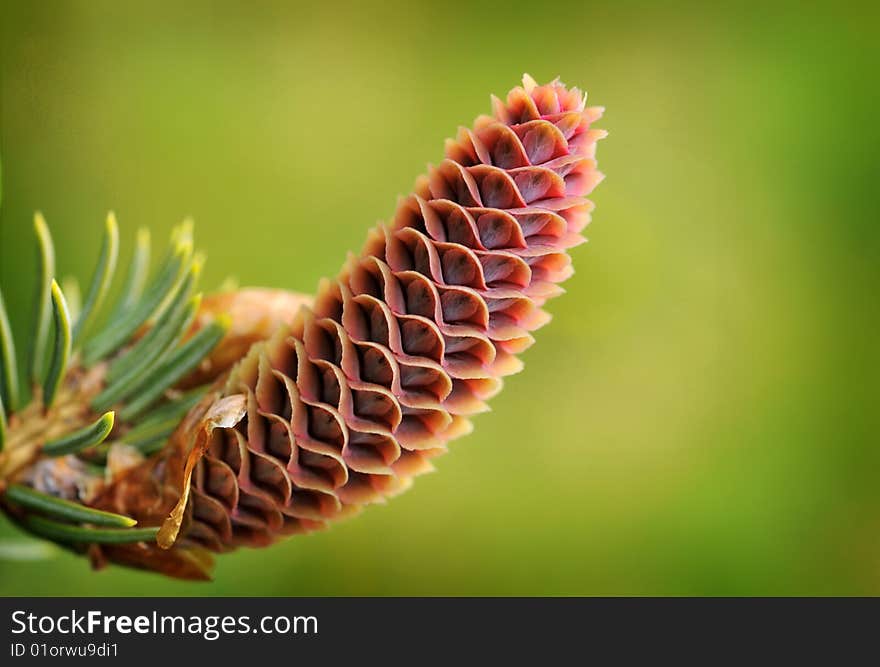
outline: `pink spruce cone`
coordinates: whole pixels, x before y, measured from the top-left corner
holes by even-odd
[[[472,130],[461,128],[455,140],[447,140],[444,160],[417,181],[415,192],[399,202],[392,224],[373,229],[360,256],[351,256],[337,279],[321,283],[313,308],[303,307],[292,326],[253,346],[244,360],[231,371],[220,396],[246,396],[246,414],[235,426],[215,428],[195,469],[187,516],[174,550],[197,545],[219,552],[241,545],[264,545],[283,535],[309,531],[407,488],[413,477],[431,469],[430,459],[446,451],[446,443],[471,431],[470,416],[487,410],[486,401],[501,389],[503,377],[519,371],[523,365],[516,355],[533,344],[532,332],[549,321],[544,302],[564,291],[557,285],[573,274],[567,250],[581,243],[593,204],[584,198],[602,179],[595,162],[596,142],[607,134],[590,126],[602,115],[602,107],[585,108],[585,95],[556,81],[540,87],[526,75],[522,87],[513,88],[505,102],[493,97],[494,115],[478,117]],[[179,470],[180,458],[169,460]]]

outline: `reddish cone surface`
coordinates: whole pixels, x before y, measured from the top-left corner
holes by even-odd
[[[471,431],[470,416],[488,409],[485,401],[500,390],[503,377],[521,370],[517,355],[533,343],[532,332],[550,320],[542,305],[563,291],[558,285],[573,273],[567,250],[579,244],[593,205],[584,198],[602,178],[594,159],[597,142],[606,132],[591,127],[603,109],[585,107],[584,95],[555,81],[542,87],[526,76],[523,87],[512,89],[505,102],[494,98],[494,116],[483,116],[446,143],[446,158],[417,181],[414,193],[401,200],[391,224],[372,231],[361,254],[350,258],[337,280],[321,283],[313,308],[304,307],[289,328],[280,329],[270,340],[255,345],[211,400],[240,394],[243,416],[234,427],[219,427],[204,437],[202,458],[190,457],[195,466],[184,525],[172,552],[198,545],[212,551],[270,543],[279,536],[318,529],[330,521],[405,489],[414,476],[431,469],[430,459],[444,451],[448,441]],[[207,403],[190,416],[161,462],[151,464],[151,477],[161,476],[165,495],[140,515],[153,520],[186,485],[182,462],[195,437],[193,429]],[[123,550],[106,550],[111,557],[149,568],[155,545],[142,545],[139,557]],[[119,487],[100,503],[118,510],[131,503]]]

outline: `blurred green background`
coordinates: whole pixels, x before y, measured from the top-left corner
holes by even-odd
[[[876,92],[878,11],[862,5],[655,3],[365,3],[129,3],[87,2],[3,2],[0,17],[0,134],[4,192],[0,228],[0,281],[12,313],[25,313],[33,286],[32,212],[43,210],[56,237],[60,272],[88,278],[106,210],[116,210],[128,253],[137,226],[148,225],[160,239],[187,214],[197,219],[197,241],[209,256],[203,284],[218,285],[230,273],[245,283],[312,291],[319,277],[333,274],[430,161],[440,159],[443,139],[489,108],[488,94],[504,94],[526,71],[542,81],[558,75],[607,108],[598,160],[608,179],[598,188],[589,244],[573,251],[577,273],[550,309],[554,317],[488,414],[409,493],[326,532],[220,558],[214,584],[187,584],[116,568],[93,574],[84,560],[61,553],[46,561],[0,561],[0,595],[81,595],[880,594],[880,448],[878,444],[878,230],[876,210]],[[3,522],[0,538],[19,540],[13,528]],[[27,316],[17,318],[16,333],[23,337]]]

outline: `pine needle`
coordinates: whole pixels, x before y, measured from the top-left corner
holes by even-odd
[[[42,449],[43,453],[51,457],[56,457],[78,452],[102,443],[112,431],[114,425],[115,413],[111,411],[104,414],[92,424],[55,440],[46,443]]]
[[[126,516],[90,508],[80,504],[51,496],[19,484],[11,484],[5,492],[5,498],[11,502],[24,508],[38,512],[57,519],[87,523],[95,525],[120,527],[129,528],[137,524],[136,520]]]
[[[71,321],[77,321],[82,310],[82,295],[79,282],[75,276],[68,275],[63,278],[60,284],[68,305]]]
[[[0,403],[4,404],[10,414],[16,410],[18,406],[19,395],[18,374],[14,341],[3,298],[0,291]]]
[[[148,228],[141,228],[137,231],[135,248],[130,263],[125,282],[118,300],[116,309],[109,319],[109,323],[115,323],[136,304],[142,295],[149,275],[149,263],[151,251],[151,236]]]
[[[51,293],[55,338],[52,357],[44,386],[44,410],[48,411],[52,405],[67,369],[67,365],[70,357],[72,340],[69,314],[64,296],[58,283],[53,279],[51,283]]]
[[[73,329],[73,338],[74,344],[84,333],[89,323],[101,306],[109,290],[115,270],[118,254],[119,235],[117,222],[114,214],[110,212],[106,218],[104,234],[99,258],[89,290]]]
[[[34,325],[31,335],[31,341],[29,371],[31,382],[35,385],[39,385],[43,376],[45,360],[45,351],[48,338],[52,308],[51,301],[51,285],[55,271],[55,258],[53,242],[46,222],[42,214],[37,212],[34,218],[34,227],[38,242],[38,253],[39,279],[34,308]]]
[[[86,543],[119,544],[155,540],[159,527],[136,529],[92,528],[61,523],[31,515],[22,520],[26,528],[35,534],[56,541],[71,543]]]

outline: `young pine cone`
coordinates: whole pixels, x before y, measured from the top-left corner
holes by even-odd
[[[255,343],[245,357],[226,374],[224,363],[197,378],[199,383],[217,377],[213,388],[184,419],[162,452],[121,474],[87,502],[94,508],[131,515],[144,526],[164,523],[157,542],[92,547],[93,557],[161,571],[172,576],[199,578],[207,575],[207,552],[222,552],[241,545],[264,546],[285,535],[311,531],[407,488],[415,476],[431,469],[430,459],[444,452],[449,441],[471,431],[470,417],[487,409],[486,401],[501,389],[502,378],[522,369],[517,355],[533,344],[532,332],[550,320],[543,307],[573,272],[567,250],[579,244],[593,206],[585,197],[602,179],[595,162],[596,143],[606,132],[590,127],[603,113],[600,107],[586,108],[583,94],[556,81],[539,87],[529,76],[502,101],[493,97],[494,111],[446,142],[445,160],[418,179],[414,192],[400,201],[391,224],[372,230],[360,255],[350,256],[338,278],[321,283],[313,305],[304,305],[267,340]],[[246,319],[259,320],[259,299],[242,311]],[[222,342],[212,354],[228,360]]]

